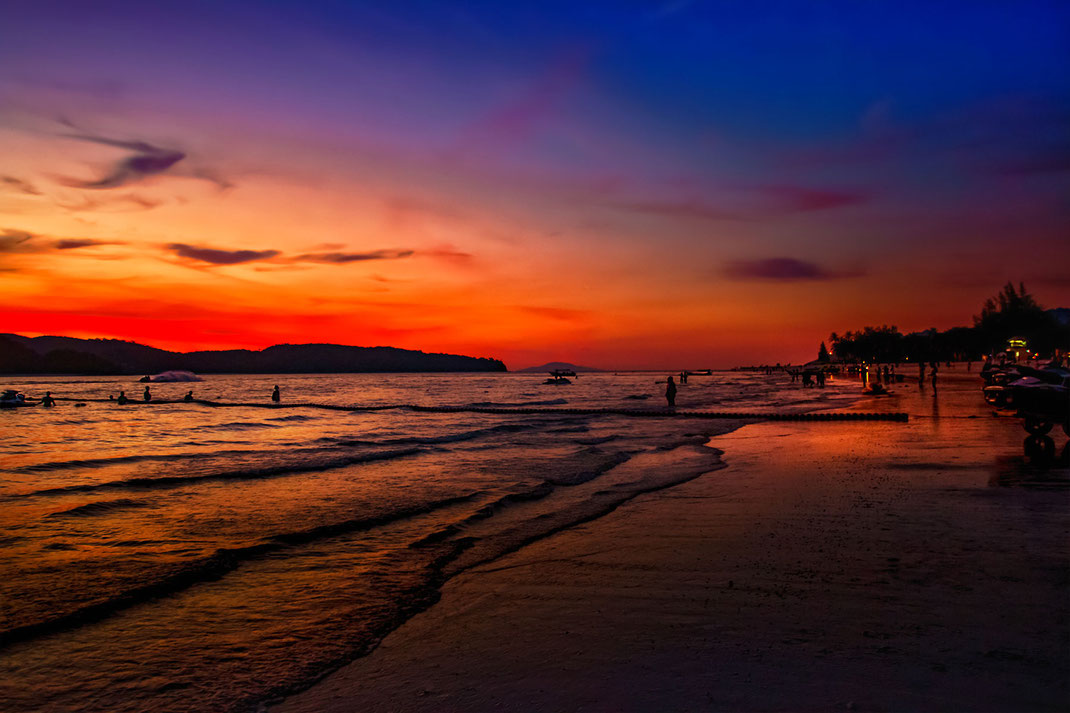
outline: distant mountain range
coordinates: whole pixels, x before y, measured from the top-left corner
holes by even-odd
[[[580,366],[565,362],[549,362],[543,365],[530,367],[518,370],[517,373],[543,373],[558,370],[566,370],[571,369],[577,373],[586,372],[600,372],[604,370],[587,366]]]
[[[407,350],[390,347],[359,347],[328,344],[276,345],[259,351],[251,350],[200,351],[184,353],[162,350],[133,342],[111,339],[83,339],[56,336],[26,337],[14,334],[0,334],[0,374],[69,374],[86,375],[153,374],[169,370],[186,370],[198,373],[351,373],[378,372],[495,372],[508,370],[501,360]]]

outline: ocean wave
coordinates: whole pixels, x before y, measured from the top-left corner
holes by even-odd
[[[500,434],[520,432],[537,428],[536,424],[515,424],[503,424],[467,431],[439,436],[411,436],[374,440],[369,440],[328,437],[317,439],[313,442],[340,447],[419,445],[436,445],[462,442]]]
[[[135,509],[151,507],[149,503],[140,500],[126,499],[117,499],[117,500],[93,502],[84,504],[64,510],[51,513],[45,517],[50,518],[81,517],[103,515],[119,510]]]
[[[515,408],[539,406],[548,406],[563,405],[568,403],[568,399],[558,398],[559,399],[516,402],[497,402],[491,401],[475,402],[468,404],[469,406],[483,408],[489,407],[502,408]]]
[[[241,431],[263,429],[274,429],[283,428],[284,426],[280,424],[253,421],[251,422],[231,422],[219,424],[206,424],[190,428],[189,430],[204,431]]]
[[[40,490],[12,497],[46,496],[114,489],[150,489],[179,487],[201,482],[256,479],[332,469],[364,463],[414,455],[423,451],[417,448],[404,449],[330,457],[274,466],[200,474],[157,477],[142,477],[96,483],[81,484]]]
[[[105,618],[130,607],[147,601],[173,595],[199,583],[216,580],[237,569],[244,562],[278,552],[286,548],[307,544],[320,540],[368,530],[469,501],[481,494],[476,492],[446,498],[370,517],[357,518],[296,531],[272,535],[258,544],[235,548],[220,548],[213,554],[190,563],[157,580],[138,587],[120,592],[98,601],[50,618],[0,630],[0,649],[58,631],[75,628]]]
[[[26,465],[11,469],[10,472],[21,473],[32,473],[89,468],[157,461],[162,462],[190,460],[200,458],[211,458],[228,455],[243,455],[260,452],[240,449],[225,450],[208,453],[188,453],[142,454],[48,462]],[[226,443],[221,441],[217,441],[201,443]]]

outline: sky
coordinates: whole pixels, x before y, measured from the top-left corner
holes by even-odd
[[[122,338],[171,349],[261,348],[278,343],[381,345],[500,358],[512,369],[555,360],[612,368],[707,368],[810,360],[830,332],[891,323],[906,331],[964,325],[1007,280],[1022,281],[1045,306],[1070,306],[1070,9],[1063,2],[746,2],[742,1],[486,2],[39,2],[9,6],[0,25],[0,332]]]

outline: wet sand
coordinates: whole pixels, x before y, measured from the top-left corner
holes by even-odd
[[[894,387],[894,397],[858,403],[856,411],[908,411],[911,423],[761,423],[712,439],[728,466],[680,486],[638,497],[605,517],[564,531],[449,581],[438,604],[389,635],[375,651],[271,709],[275,713],[366,711],[646,711],[687,710],[1030,711],[1065,710],[1070,704],[1070,577],[1070,476],[1065,466],[1038,467],[1022,456],[1025,433],[1014,419],[995,418],[981,400],[978,379],[960,368],[944,376],[938,397],[913,385]],[[1067,441],[1059,429],[1052,433],[1057,453]]]

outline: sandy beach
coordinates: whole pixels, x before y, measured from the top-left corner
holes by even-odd
[[[710,440],[726,466],[682,485],[637,497],[604,517],[556,534],[451,579],[442,590],[442,600],[389,635],[373,653],[335,672],[311,688],[270,708],[275,713],[374,711],[651,711],[678,710],[1039,711],[1067,709],[1070,666],[1070,626],[1067,619],[1070,506],[1067,467],[1038,468],[1022,455],[1025,432],[1014,419],[994,417],[981,400],[978,379],[961,368],[943,373],[939,394],[912,384],[895,386],[893,398],[863,400],[854,409],[908,411],[910,423],[758,423]],[[1058,429],[1052,435],[1058,453],[1067,441]]]

